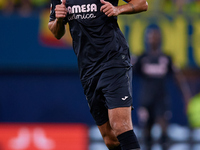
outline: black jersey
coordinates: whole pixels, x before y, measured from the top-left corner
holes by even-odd
[[[154,93],[158,93],[158,91],[161,93],[165,93],[165,91],[166,85],[165,87],[167,75],[173,73],[172,64],[171,58],[168,56],[162,53],[156,54],[154,54],[146,52],[147,53],[145,53],[139,57],[135,65],[134,64],[134,69],[142,78],[142,87],[144,91],[149,91],[151,95]]]
[[[68,11],[66,18],[64,19],[64,23],[69,23],[70,31],[73,41],[73,47],[74,51],[77,56],[80,75],[81,80],[87,79],[106,69],[114,67],[131,67],[130,60],[129,48],[125,39],[118,26],[117,21],[117,17],[107,17],[104,13],[100,12],[100,8],[102,5],[100,0],[66,0],[66,7]],[[59,0],[51,0],[52,8],[50,16],[50,21],[55,20],[55,12],[54,10],[56,5],[62,2]],[[115,6],[119,5],[118,4],[118,0],[107,0]]]
[[[168,73],[172,72],[172,62],[170,57],[162,53],[153,54],[147,52],[145,53],[139,57],[134,67],[137,71],[139,73],[145,78],[154,79],[161,79],[165,78]]]

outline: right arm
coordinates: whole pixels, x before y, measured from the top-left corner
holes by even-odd
[[[191,100],[192,95],[191,91],[190,86],[189,86],[185,76],[184,75],[181,70],[180,70],[174,66],[173,66],[172,70],[174,75],[175,80],[181,91],[183,96],[183,99],[185,104],[185,108],[186,110],[188,105],[190,98]]]
[[[55,6],[55,15],[56,19],[52,21],[51,20],[48,24],[49,31],[50,30],[57,39],[61,39],[62,37],[65,33],[65,24],[63,23],[63,19],[65,18],[67,14],[67,10],[65,5],[66,1],[67,0],[63,0],[61,4]]]
[[[107,15],[109,17],[113,16],[117,16],[121,14],[132,14],[139,13],[145,11],[147,11],[148,7],[148,4],[146,0],[124,0],[129,3],[119,6],[114,6],[109,2],[104,0],[100,0],[103,5],[101,7],[100,11],[105,13],[105,15]]]

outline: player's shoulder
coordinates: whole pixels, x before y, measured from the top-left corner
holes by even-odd
[[[137,57],[137,62],[141,62],[144,58],[148,57],[148,54],[145,50],[144,53],[143,53]]]
[[[128,2],[132,1],[130,0],[124,0],[122,1]]]
[[[51,2],[60,2],[61,4],[62,0],[51,0]]]
[[[161,51],[160,55],[164,57],[171,58],[171,56],[163,51]]]
[[[51,4],[56,5],[54,4],[59,4],[63,1],[61,0],[51,0]]]
[[[171,56],[166,54],[164,55],[170,60],[171,60]]]
[[[140,57],[144,57],[148,55],[148,51],[146,50],[142,50],[142,54],[141,52]]]
[[[172,62],[172,60],[171,56],[167,54],[162,52],[162,55],[161,56],[166,58],[169,62]]]

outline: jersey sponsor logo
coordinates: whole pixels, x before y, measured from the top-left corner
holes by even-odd
[[[123,97],[125,98],[120,98],[124,101],[129,97],[127,96]]]
[[[158,62],[157,63],[153,63],[145,57],[142,61],[143,61],[142,68],[143,73],[149,76],[154,77],[161,77],[166,75],[168,71],[169,59],[168,61],[167,57],[161,56],[163,57],[158,58]]]
[[[70,20],[79,19],[89,19],[96,18],[96,17],[93,13],[91,14],[76,14],[78,15],[73,14],[73,15],[68,17],[69,22]]]
[[[84,4],[82,5],[73,5],[72,7],[70,6],[67,7],[68,13],[70,14],[74,13],[72,14],[76,13],[80,13],[91,12],[96,12],[97,10],[97,5],[95,4],[86,4],[88,5]]]
[[[84,4],[82,5],[78,5],[68,6],[67,9],[68,10],[68,14],[70,14],[70,16],[68,16],[68,20],[71,21],[69,20],[80,19],[89,19],[96,18],[95,14],[93,13],[96,12],[97,12],[97,5],[95,4]]]

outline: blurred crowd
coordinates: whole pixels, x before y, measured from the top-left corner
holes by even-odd
[[[200,13],[200,0],[149,0],[148,3],[149,3],[149,7],[151,11],[156,11],[156,12],[158,11],[163,12],[168,14],[181,13]]]
[[[49,8],[50,6],[50,0],[0,0],[0,10],[1,14],[8,15],[15,14],[19,14],[23,16],[28,16],[35,12],[36,12],[36,13],[45,8]]]
[[[178,13],[200,13],[200,0],[155,0],[161,2],[162,4],[160,5],[162,10],[160,11],[163,11],[167,13],[175,12]]]
[[[0,0],[0,10],[1,14],[4,14],[9,15],[14,13],[18,13],[23,16],[26,16],[31,14],[31,13],[40,11],[40,10],[45,8],[49,8],[50,2],[50,0]],[[193,13],[200,13],[200,0],[149,0],[148,2],[150,6],[150,10],[155,11],[159,11],[167,13],[182,13],[186,12]]]

